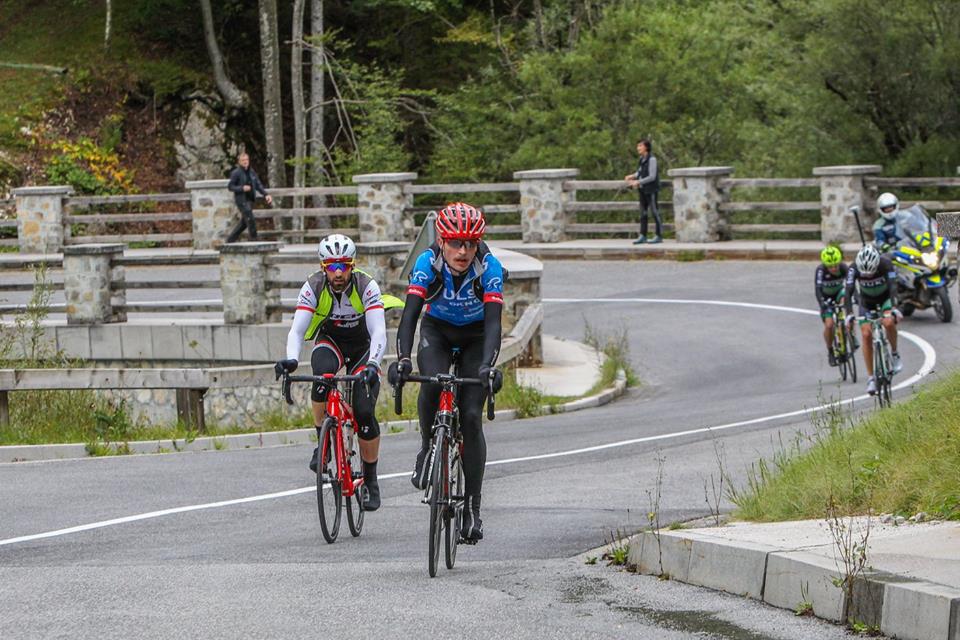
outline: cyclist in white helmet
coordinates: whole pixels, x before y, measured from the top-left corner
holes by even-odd
[[[880,313],[883,317],[882,321],[891,347],[893,360],[893,374],[898,373],[902,368],[901,358],[898,352],[897,320],[902,316],[897,308],[896,293],[896,274],[891,261],[887,256],[882,256],[876,246],[868,244],[859,251],[854,264],[847,270],[846,289],[844,302],[850,325],[854,320],[852,301],[855,290],[859,284],[859,313],[857,317],[861,329],[864,364],[869,377],[867,391],[871,394],[876,394],[876,382],[873,369],[873,348],[868,317]]]
[[[334,234],[321,239],[319,246],[319,255],[323,268],[310,276],[301,288],[293,322],[287,338],[286,358],[277,362],[275,367],[278,377],[283,371],[292,372],[297,368],[302,343],[306,339],[314,342],[311,358],[313,375],[336,373],[345,366],[348,375],[362,374],[364,381],[355,383],[352,396],[364,476],[362,503],[364,510],[374,511],[381,505],[380,492],[377,480],[377,466],[379,451],[379,427],[374,412],[380,385],[379,368],[386,346],[386,332],[384,306],[379,285],[371,276],[355,267],[356,246],[350,238],[341,234]],[[313,414],[318,431],[325,417],[326,391],[315,383],[311,394]],[[318,451],[314,449],[309,467],[316,474]]]

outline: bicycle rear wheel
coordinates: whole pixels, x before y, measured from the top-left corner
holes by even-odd
[[[445,460],[447,456],[445,428],[440,426],[437,430],[433,440],[430,497],[430,519],[428,553],[428,572],[431,578],[436,576],[439,559],[441,540],[444,524],[443,513],[445,508],[446,476]]]
[[[362,504],[362,493],[365,489],[363,484],[357,485],[357,481],[363,477],[363,468],[361,459],[358,451],[353,448],[357,445],[356,438],[352,435],[348,439],[347,453],[351,479],[356,489],[351,496],[345,497],[347,508],[347,519],[350,532],[353,537],[359,536],[362,530],[365,514]]]
[[[318,454],[317,491],[318,510],[322,534],[327,543],[333,543],[337,538],[341,521],[343,500],[341,484],[338,475],[336,439],[337,430],[333,419],[328,417],[324,422],[321,428],[318,444],[320,450]]]
[[[450,503],[444,516],[446,529],[445,534],[445,559],[447,569],[453,569],[455,564],[459,539],[459,530],[460,514],[463,508],[463,472],[461,459],[457,444],[455,442],[451,452],[449,479],[449,493]]]

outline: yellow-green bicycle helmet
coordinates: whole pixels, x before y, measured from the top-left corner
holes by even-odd
[[[839,265],[842,260],[842,253],[840,249],[832,244],[823,249],[820,256],[822,264],[827,267],[833,267]]]

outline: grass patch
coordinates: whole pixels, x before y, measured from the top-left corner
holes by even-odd
[[[681,262],[694,262],[706,260],[706,253],[702,250],[680,250],[676,256],[676,261]]]
[[[626,377],[627,386],[635,386],[639,384],[639,379],[633,369],[630,359],[628,332],[627,328],[623,325],[609,332],[605,332],[595,327],[584,316],[584,342],[605,356],[604,362],[601,366],[601,377],[586,395],[592,395],[600,392],[613,384],[619,370],[623,370]]]
[[[736,518],[758,521],[778,521],[821,518],[832,499],[844,513],[890,513],[910,515],[922,511],[939,518],[958,520],[960,515],[960,431],[957,427],[960,422],[960,372],[956,372],[933,384],[908,400],[872,414],[856,424],[849,415],[835,407],[814,418],[814,435],[782,446],[771,463],[760,461],[753,466],[745,487],[731,493],[737,507]]]

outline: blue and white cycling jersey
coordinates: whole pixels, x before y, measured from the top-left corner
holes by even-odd
[[[423,298],[427,302],[426,315],[459,326],[465,325],[483,320],[483,305],[488,302],[503,303],[503,268],[498,259],[482,246],[470,267],[458,290],[454,290],[453,276],[443,259],[440,249],[434,246],[424,251],[417,259],[411,273],[407,293]]]

